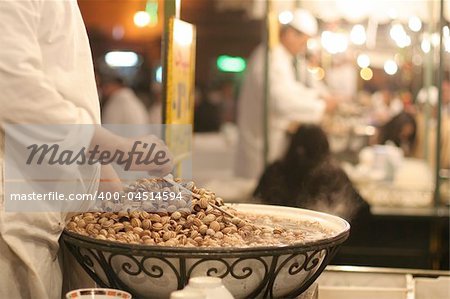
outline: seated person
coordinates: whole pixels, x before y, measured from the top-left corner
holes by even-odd
[[[332,159],[326,134],[321,128],[315,125],[303,125],[293,134],[288,150],[283,158],[268,166],[265,170],[254,193],[255,197],[264,203],[305,208],[330,213],[344,218],[353,223],[358,219],[367,219],[370,214],[369,206],[362,198],[352,185],[349,179],[337,162]]]
[[[405,112],[401,112],[381,127],[378,133],[377,140],[377,144],[385,144],[389,142],[402,149],[405,156],[411,156],[414,148],[416,139],[417,125],[414,116],[409,113]]]

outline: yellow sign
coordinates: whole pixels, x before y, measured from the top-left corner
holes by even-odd
[[[186,130],[189,124],[192,128],[194,112],[195,78],[195,41],[196,33],[193,25],[175,18],[171,18],[169,25],[169,30],[167,74],[166,115],[166,124],[168,124],[166,132],[166,141],[175,157],[176,160],[179,160],[191,151],[191,142],[192,129]]]
[[[195,46],[195,29],[193,25],[178,19],[172,18],[170,22],[170,36],[168,46],[167,89],[167,95],[166,124],[192,124],[193,120],[194,96],[194,92]]]

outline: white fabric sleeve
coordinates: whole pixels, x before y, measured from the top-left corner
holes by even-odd
[[[86,110],[75,105],[70,100],[63,98],[43,71],[42,55],[38,38],[38,28],[40,20],[40,1],[26,0],[18,1],[0,1],[0,27],[2,31],[0,35],[0,106],[0,122],[17,123],[67,124],[87,124],[95,122]]]
[[[286,119],[291,121],[314,122],[319,122],[323,115],[325,108],[325,103],[319,99],[319,93],[313,89],[308,88],[296,80],[290,72],[289,66],[274,61],[270,66],[270,92],[271,106],[274,111],[282,116]]]

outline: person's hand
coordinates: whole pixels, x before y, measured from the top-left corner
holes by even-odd
[[[116,162],[126,170],[139,171],[147,171],[154,175],[163,176],[171,172],[173,168],[174,159],[172,154],[165,143],[160,139],[153,135],[146,135],[148,136],[133,138],[124,138],[119,148],[125,153],[123,161],[116,160]]]
[[[127,138],[116,134],[100,126],[96,126],[89,149],[90,159],[100,162],[103,165],[115,162],[127,171],[147,171],[158,176],[163,176],[171,172],[173,167],[173,156],[164,142],[154,135],[148,135],[141,137],[135,137]]]

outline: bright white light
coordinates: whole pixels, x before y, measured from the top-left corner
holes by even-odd
[[[278,19],[281,24],[285,25],[289,23],[293,20],[293,15],[291,11],[284,11],[279,14]]]
[[[341,53],[346,51],[348,47],[348,39],[346,35],[338,33],[339,34],[335,34],[335,37],[336,49],[338,53]]]
[[[193,29],[191,25],[187,23],[180,22],[176,22],[174,25],[174,40],[179,44],[183,46],[188,46],[192,44],[193,40]]]
[[[402,25],[400,24],[395,24],[391,27],[390,32],[390,37],[394,40],[398,47],[403,48],[407,47],[407,46],[411,45],[411,39],[406,33]]]
[[[446,37],[450,36],[450,31],[448,26],[444,26],[443,29],[443,36]]]
[[[368,16],[370,12],[370,5],[368,5],[367,1],[361,0],[357,1],[353,0],[337,0],[331,2],[336,2],[337,14],[344,17],[347,20],[354,23],[359,22]],[[324,10],[329,9],[324,7],[323,11]],[[313,2],[315,1],[310,1]],[[334,8],[329,8],[332,9]]]
[[[323,48],[331,54],[333,54],[342,53],[346,51],[348,47],[348,40],[346,35],[341,33],[335,33],[328,31],[324,31],[321,36],[321,41]]]
[[[395,24],[391,27],[390,32],[390,37],[395,41],[400,40],[406,33],[402,25],[400,24]]]
[[[357,63],[360,68],[366,68],[370,66],[370,59],[368,55],[364,54],[359,54],[357,58]]]
[[[311,39],[308,39],[307,44],[307,48],[309,51],[313,51],[319,49],[320,45],[317,39],[313,38],[309,38]]]
[[[422,27],[422,23],[420,19],[416,16],[413,16],[409,18],[408,22],[408,26],[412,31],[416,32],[420,31]]]
[[[149,14],[147,12],[143,11],[139,11],[135,13],[133,20],[134,20],[134,24],[138,27],[144,27],[150,24],[151,19]]]
[[[398,68],[398,67],[395,61],[391,60],[387,60],[384,64],[384,70],[387,74],[392,75],[393,75],[397,72]]]
[[[449,36],[445,36],[444,39],[444,47],[447,52],[450,52],[450,38]]]
[[[132,67],[137,65],[139,60],[139,59],[138,55],[134,52],[118,51],[110,51],[112,52],[108,52],[105,56],[105,60],[107,64],[111,67]]]
[[[156,71],[155,76],[155,78],[156,82],[161,83],[162,83],[162,66],[159,66]]]
[[[398,15],[397,11],[395,9],[391,8],[392,9],[389,9],[387,13],[389,17],[390,18],[394,20],[395,19],[397,19]]]
[[[175,3],[175,16],[178,20],[180,18],[181,6],[181,0],[176,0]]]
[[[429,53],[431,49],[431,44],[429,39],[427,38],[429,37],[424,36],[424,37],[421,43],[421,48],[424,53]]]
[[[434,47],[438,47],[439,46],[440,38],[439,34],[437,33],[433,33],[431,36],[431,43]]]
[[[354,26],[353,27],[350,34],[350,39],[352,42],[353,43],[357,45],[363,45],[366,41],[366,34],[364,26],[358,24]]]
[[[400,38],[396,40],[396,43],[398,47],[403,48],[407,47],[411,45],[411,38],[407,35],[406,34]]]

